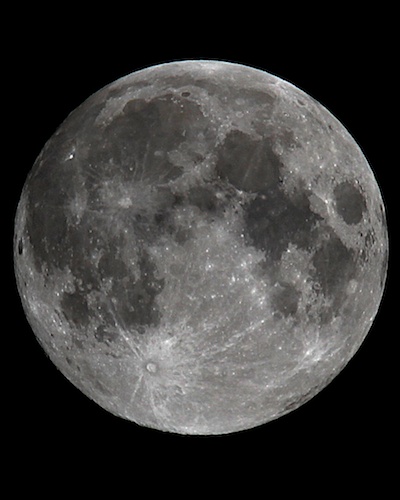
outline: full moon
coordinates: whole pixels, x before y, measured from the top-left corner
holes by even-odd
[[[102,88],[71,113],[44,146],[23,187],[15,218],[14,257],[16,279],[24,311],[37,339],[56,367],[83,393],[112,414],[150,428],[181,434],[226,434],[259,426],[298,408],[324,388],[352,358],[369,331],[381,301],[387,271],[388,241],[384,205],[376,179],[363,153],[347,130],[326,108],[292,84],[266,72],[242,65],[217,61],[196,60],[167,63],[137,71]]]

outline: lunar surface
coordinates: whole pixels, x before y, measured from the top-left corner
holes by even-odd
[[[344,126],[318,102],[288,82],[260,70],[236,64],[214,61],[182,61],[151,67],[126,76],[98,91],[72,112],[45,145],[25,183],[16,214],[14,252],[16,279],[26,316],[41,346],[60,371],[81,391],[109,412],[147,427],[183,434],[224,434],[258,426],[296,409],[322,390],[352,358],[370,329],[382,296],[386,274],[388,245],[384,206],[376,180],[362,152]]]

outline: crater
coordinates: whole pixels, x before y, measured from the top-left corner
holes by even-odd
[[[347,181],[339,184],[334,188],[334,193],[336,208],[337,211],[346,224],[351,225],[361,222],[364,213],[367,207],[365,199],[358,187]]]
[[[145,366],[147,372],[154,374],[158,372],[158,365],[153,361],[148,361]]]

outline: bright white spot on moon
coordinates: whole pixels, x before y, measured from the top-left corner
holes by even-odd
[[[347,289],[347,293],[352,294],[357,290],[357,286],[358,284],[356,280],[352,279],[351,281],[350,279]]]
[[[121,208],[128,208],[132,206],[132,201],[130,197],[124,197],[120,199],[118,203]]]
[[[149,362],[146,364],[146,368],[148,372],[153,373],[153,374],[157,372],[158,368],[156,364],[153,362]]]

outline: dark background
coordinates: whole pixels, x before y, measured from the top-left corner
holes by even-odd
[[[284,12],[274,16],[270,11],[239,13],[232,18],[226,13],[217,19],[212,8],[198,15],[188,9],[137,13],[109,18],[106,11],[100,20],[67,6],[44,15],[24,11],[24,24],[19,23],[19,13],[9,14],[10,30],[3,45],[4,88],[3,97],[3,119],[7,121],[4,149],[10,155],[4,164],[7,236],[6,243],[7,264],[6,313],[8,318],[2,329],[7,342],[3,355],[6,372],[4,378],[4,440],[11,438],[6,453],[10,464],[26,469],[47,467],[66,461],[69,468],[85,477],[86,466],[95,467],[97,480],[113,477],[114,464],[128,464],[137,481],[142,470],[155,471],[170,470],[170,482],[182,481],[182,471],[194,464],[192,488],[222,475],[221,469],[230,466],[229,484],[235,484],[236,474],[258,475],[273,483],[273,469],[301,471],[302,480],[294,484],[301,488],[317,468],[328,485],[349,477],[359,477],[355,470],[362,463],[375,470],[384,464],[383,485],[392,477],[391,460],[399,444],[397,428],[398,414],[397,326],[394,314],[394,235],[397,224],[393,185],[398,182],[395,172],[397,168],[394,114],[398,113],[394,36],[389,23],[393,13],[380,9],[361,14],[339,9],[333,22],[331,12]],[[392,245],[389,278],[381,307],[372,329],[361,348],[348,365],[326,389],[298,410],[256,429],[219,437],[186,437],[145,429],[111,415],[86,398],[65,379],[45,356],[26,321],[19,301],[13,276],[11,246],[13,217],[25,178],[45,142],[70,112],[91,94],[114,80],[140,68],[168,61],[199,58],[237,62],[263,69],[290,81],[325,105],[347,128],[362,148],[375,173],[386,204]],[[283,484],[286,488],[291,482],[289,475]]]

